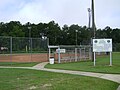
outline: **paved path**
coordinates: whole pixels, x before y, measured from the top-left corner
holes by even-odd
[[[44,66],[48,64],[50,62],[42,62],[44,63],[40,63],[34,66],[33,67],[33,68],[44,69]]]
[[[41,70],[53,72],[63,73],[72,74],[81,75],[95,77],[104,79],[109,80],[116,82],[120,84],[120,74],[108,74],[98,73],[88,72],[78,71],[66,70],[52,69],[48,69],[43,67],[47,64],[48,64],[48,62],[45,62],[38,64],[32,67],[8,67],[0,66],[0,68],[21,68],[30,69]],[[120,86],[119,86],[117,90],[120,90]]]

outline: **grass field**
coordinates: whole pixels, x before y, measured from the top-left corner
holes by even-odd
[[[4,69],[0,68],[0,90],[116,90],[119,84],[118,84],[114,82],[101,79],[90,77],[81,76],[77,75],[64,74],[48,72],[44,71],[31,70],[23,69]]]
[[[30,67],[34,66],[39,63],[41,62],[33,62],[23,63],[11,62],[0,62],[0,66],[7,66],[20,67]]]
[[[109,59],[109,55],[104,56],[100,56],[96,58],[96,65],[94,68],[93,64],[94,63],[90,61],[78,62],[67,63],[61,64],[57,64],[51,65],[49,64],[44,67],[49,68],[61,69],[72,70],[83,71],[94,72],[107,73],[111,73],[120,74],[120,52],[114,52],[113,55],[113,65],[111,68],[109,65],[110,60]]]

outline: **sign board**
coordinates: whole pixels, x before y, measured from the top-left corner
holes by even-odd
[[[67,52],[66,51],[65,49],[56,49],[57,54],[58,52],[63,53]]]
[[[95,55],[96,57],[95,53],[98,52],[110,52],[110,66],[112,66],[112,39],[93,39],[93,45],[94,59],[94,67],[95,65],[96,59]]]
[[[112,52],[112,39],[93,39],[93,52]]]

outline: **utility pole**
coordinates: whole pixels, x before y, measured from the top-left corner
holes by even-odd
[[[94,39],[96,35],[95,24],[94,11],[94,0],[92,0],[92,6],[91,4],[92,10],[92,26],[93,34],[94,36],[93,37]]]
[[[95,28],[95,24],[94,11],[94,0],[92,0],[92,6],[91,4],[92,14],[92,35],[93,35],[91,40],[93,39],[95,39],[96,32]],[[92,51],[92,61],[94,61],[94,53]],[[93,47],[93,44],[93,43],[94,42],[91,41],[92,43],[91,43]],[[93,48],[92,46],[92,50]]]

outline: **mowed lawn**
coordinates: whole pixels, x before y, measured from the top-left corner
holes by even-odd
[[[72,70],[83,71],[94,72],[107,73],[120,74],[120,52],[114,52],[113,54],[112,52],[112,56],[113,60],[112,58],[113,64],[113,66],[109,66],[110,58],[109,59],[110,56],[109,55],[97,56],[96,61],[96,66],[93,66],[93,62],[92,61],[88,61],[76,62],[67,63],[57,64],[51,65],[49,64],[44,67],[49,68],[61,69]]]
[[[5,66],[18,67],[31,67],[36,65],[40,63],[41,62],[25,62],[27,63],[21,62],[0,62],[0,66]]]
[[[8,69],[0,68],[0,90],[116,90],[119,84],[114,82],[101,79],[97,78],[81,76],[77,75],[63,74],[59,73],[55,73],[43,71],[35,70],[19,69]]]

